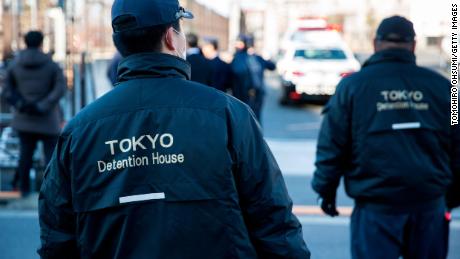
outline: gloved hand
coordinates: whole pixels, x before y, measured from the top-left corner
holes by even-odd
[[[456,208],[459,207],[460,207],[460,181],[456,179],[448,191],[446,197],[446,202],[447,208],[451,211]]]
[[[22,109],[23,111],[26,104],[25,101],[21,99],[18,99],[13,102],[15,103],[11,102],[11,105],[17,110],[21,112],[22,112]]]
[[[2,96],[8,104],[18,110],[25,104],[25,101],[23,97],[16,90],[8,89],[8,88],[2,92]]]
[[[339,213],[336,208],[336,202],[335,197],[319,197],[318,200],[318,202],[320,206],[324,213],[332,217],[340,216],[339,215]]]

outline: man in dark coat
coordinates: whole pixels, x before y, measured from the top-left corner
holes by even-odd
[[[292,212],[292,202],[287,192],[283,177],[248,107],[232,97],[210,87],[190,81],[190,66],[185,60],[186,41],[180,23],[183,18],[193,18],[192,14],[180,7],[178,0],[115,0],[112,10],[112,21],[115,45],[123,56],[119,69],[119,83],[116,88],[88,106],[71,121],[60,136],[54,156],[47,169],[39,200],[41,235],[40,255],[44,258],[96,258],[101,259],[150,258],[169,259],[198,258],[202,259],[229,258],[283,258],[302,259],[311,257],[302,237],[302,227]]]
[[[230,64],[229,64],[222,60],[219,56],[219,43],[217,38],[205,38],[205,42],[203,46],[203,54],[207,59],[211,61],[212,66],[213,70],[213,78],[212,87],[224,92],[231,90],[232,84],[232,73]]]
[[[213,70],[212,63],[204,57],[200,48],[198,44],[199,40],[196,34],[191,33],[186,36],[188,46],[187,51],[186,60],[190,63],[191,67],[191,81],[197,82],[208,86],[212,86],[214,78],[213,77]]]
[[[324,118],[318,142],[316,166],[312,187],[321,196],[321,209],[330,216],[338,216],[335,201],[337,188],[343,175],[347,194],[355,199],[355,206],[351,220],[351,249],[353,258],[446,258],[447,252],[449,220],[448,211],[459,205],[460,147],[460,131],[458,125],[450,127],[450,82],[436,72],[417,66],[415,60],[415,33],[411,22],[399,15],[383,20],[378,29],[374,43],[375,53],[364,65],[361,71],[341,80],[336,92],[324,109]]]
[[[259,122],[261,122],[263,104],[265,93],[265,81],[264,76],[265,70],[276,70],[276,65],[272,62],[264,59],[253,51],[249,54],[249,49],[254,47],[254,40],[252,36],[244,35],[240,35],[236,44],[236,52],[231,65],[233,76],[233,95],[237,98],[250,106]]]
[[[255,52],[254,47],[249,48],[249,56],[248,63],[251,71],[253,71],[253,82],[257,82],[253,85],[258,86],[253,89],[251,96],[251,100],[249,104],[253,110],[259,122],[262,122],[262,112],[266,94],[265,72],[266,70],[273,71],[276,69],[276,64],[270,60],[266,60]]]
[[[61,130],[62,117],[62,113],[60,109],[59,102],[66,92],[66,84],[63,73],[59,65],[53,62],[50,56],[43,53],[41,49],[43,41],[43,33],[36,31],[31,31],[25,37],[25,41],[27,49],[19,53],[19,54],[10,65],[7,73],[5,95],[7,100],[15,109],[13,121],[11,126],[18,132],[20,140],[20,157],[18,171],[20,182],[20,190],[23,196],[27,196],[30,191],[30,180],[29,176],[33,161],[33,156],[38,141],[43,141],[44,147],[46,164],[50,159],[58,136]]]

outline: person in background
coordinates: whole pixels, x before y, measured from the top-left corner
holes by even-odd
[[[246,35],[240,35],[236,43],[236,52],[233,60],[231,66],[234,80],[232,89],[234,96],[250,106],[260,123],[261,121],[262,110],[265,93],[265,86],[264,73],[266,69],[271,70],[277,69],[274,63],[266,60],[259,56],[253,51],[249,54],[249,49],[254,47],[254,42],[253,37]]]
[[[233,59],[231,65],[233,77],[232,92],[234,97],[247,104],[251,103],[250,102],[250,91],[253,87],[252,78],[251,72],[248,67],[248,57],[249,59],[248,50],[248,37],[245,35],[240,35],[237,40],[235,44],[235,49],[236,51]]]
[[[248,44],[249,61],[249,65],[254,72],[254,76],[256,77],[255,82],[261,82],[254,85],[260,85],[260,87],[255,88],[253,93],[251,94],[252,98],[251,99],[250,106],[253,110],[260,123],[262,120],[262,114],[263,106],[266,94],[265,71],[272,71],[276,70],[276,64],[270,60],[265,60],[262,56],[258,55],[255,49],[255,45],[254,38],[250,37]]]
[[[383,20],[378,28],[374,42],[375,53],[364,65],[361,71],[344,78],[339,84],[336,92],[324,109],[324,118],[319,137],[317,149],[316,169],[312,183],[313,189],[319,194],[321,207],[324,212],[333,217],[338,215],[336,208],[336,191],[343,175],[347,192],[356,202],[351,219],[351,243],[352,259],[381,258],[389,259],[406,258],[446,258],[448,250],[449,211],[458,206],[460,201],[459,179],[460,175],[460,130],[458,125],[450,127],[450,82],[438,73],[416,65],[415,48],[415,33],[412,22],[400,16],[394,16]]]
[[[213,70],[213,78],[212,87],[213,87],[219,90],[227,93],[231,89],[232,83],[232,73],[230,64],[229,64],[222,60],[219,56],[219,43],[217,38],[208,37],[204,39],[204,43],[202,49],[203,54],[207,59],[211,61],[211,63]]]
[[[186,53],[186,60],[190,63],[192,71],[191,72],[191,80],[208,86],[212,86],[214,78],[213,77],[213,68],[211,62],[204,57],[201,50],[198,45],[199,39],[197,35],[192,33],[188,33],[186,37],[188,47]]]
[[[9,66],[6,79],[6,88],[4,92],[5,97],[14,109],[14,117],[11,125],[18,133],[20,141],[20,156],[18,170],[21,194],[25,198],[30,192],[30,170],[32,166],[34,153],[38,142],[42,141],[44,145],[45,159],[46,164],[50,160],[59,135],[61,131],[62,114],[60,109],[59,102],[66,92],[66,83],[63,72],[59,65],[52,61],[51,57],[42,51],[42,45],[44,37],[42,33],[38,31],[31,31],[25,35],[25,43],[27,48],[19,53]]]

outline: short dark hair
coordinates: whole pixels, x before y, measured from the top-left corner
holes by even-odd
[[[196,34],[190,33],[186,35],[187,43],[189,47],[193,48],[197,48],[198,46],[198,36]]]
[[[212,37],[208,37],[203,40],[206,42],[206,43],[212,45],[215,50],[219,50],[219,40],[216,38]]]
[[[31,31],[27,33],[24,38],[27,48],[38,48],[43,45],[42,44],[44,39],[44,34],[39,31]]]
[[[170,24],[158,25],[150,27],[132,30],[121,31],[113,33],[113,40],[116,47],[120,54],[125,57],[131,55],[139,53],[152,52],[160,52],[162,47],[162,41],[166,34],[167,30],[171,27],[178,31],[181,31],[179,20],[175,22]],[[114,23],[115,25],[117,21],[115,19]]]

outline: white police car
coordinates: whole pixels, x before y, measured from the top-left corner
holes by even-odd
[[[360,69],[360,65],[353,54],[345,44],[340,42],[330,43],[324,43],[318,42],[316,43],[308,43],[292,45],[286,52],[284,57],[278,64],[283,90],[283,94],[281,100],[281,104],[297,103],[302,102],[316,102],[323,103],[329,99],[335,92],[336,87],[342,78]]]

